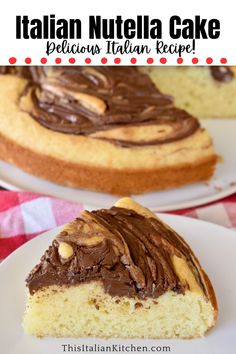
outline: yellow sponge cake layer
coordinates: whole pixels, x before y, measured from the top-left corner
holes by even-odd
[[[231,70],[232,74],[229,78],[227,75],[225,80],[219,80],[215,79],[210,68],[211,67],[194,67],[161,67],[143,68],[144,72],[148,73],[153,81],[163,93],[167,93],[173,96],[175,100],[176,106],[182,109],[186,109],[190,113],[200,118],[227,118],[236,117],[236,106],[235,102],[236,86],[235,67],[230,67],[228,70]],[[218,71],[222,71],[227,70],[223,67],[218,67]]]
[[[137,298],[117,297],[112,297],[104,292],[102,285],[95,283],[91,283],[68,288],[53,286],[37,292],[29,299],[27,311],[24,321],[24,328],[27,334],[33,335],[39,337],[49,336],[58,337],[89,337],[87,336],[107,338],[109,337],[132,338],[194,338],[203,336],[206,332],[214,324],[214,310],[211,303],[206,301],[202,296],[188,291],[182,296],[170,291],[156,299],[141,300]]]

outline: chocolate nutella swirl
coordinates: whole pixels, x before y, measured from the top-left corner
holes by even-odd
[[[31,294],[42,288],[52,285],[72,286],[80,283],[94,281],[101,281],[106,292],[113,296],[124,296],[144,298],[149,297],[155,298],[170,290],[177,292],[184,293],[185,289],[175,272],[171,259],[173,255],[184,257],[191,266],[191,252],[186,244],[179,239],[175,232],[166,228],[158,219],[145,217],[131,210],[115,207],[108,210],[104,209],[91,212],[84,211],[79,219],[70,225],[68,230],[61,232],[43,256],[40,263],[30,273],[26,281]],[[66,259],[62,258],[59,251],[59,246],[62,242],[72,247],[72,254]],[[197,272],[195,267],[196,277]]]
[[[31,74],[32,69],[27,68],[29,67],[21,66],[22,67],[14,66],[0,66],[0,74],[5,75],[9,74],[25,78],[25,79],[32,80],[32,72]]]
[[[210,66],[210,71],[212,76],[214,80],[221,82],[228,82],[232,80],[234,76],[234,74],[230,67],[228,66]]]
[[[172,98],[159,92],[149,77],[133,67],[110,67],[103,67],[29,67],[27,78],[30,82],[20,100],[20,108],[26,111],[38,122],[46,128],[62,133],[87,136],[97,139],[105,140],[124,147],[135,146],[153,145],[173,142],[187,137],[195,133],[199,126],[198,121],[186,112],[174,107]],[[142,135],[135,139],[129,128],[135,127],[136,131],[148,126],[153,127],[151,136],[147,139],[148,133],[143,140]],[[25,95],[30,99],[31,105],[24,106]],[[26,77],[25,72],[22,72],[22,76]],[[111,137],[110,132],[114,132]]]

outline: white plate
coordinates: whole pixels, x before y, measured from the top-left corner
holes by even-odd
[[[217,296],[219,308],[219,319],[216,326],[205,338],[190,340],[125,340],[69,339],[59,339],[49,338],[39,339],[25,335],[22,330],[21,323],[25,305],[25,293],[24,280],[28,273],[39,260],[41,256],[57,233],[58,229],[46,233],[32,240],[17,250],[0,265],[0,337],[1,353],[8,354],[58,354],[63,353],[62,344],[89,345],[95,344],[104,345],[140,345],[149,347],[154,346],[170,346],[171,353],[180,354],[235,354],[236,342],[236,283],[235,279],[236,259],[236,233],[228,229],[198,220],[172,215],[161,215],[162,219],[182,234],[195,252],[204,268],[212,281]]]
[[[139,196],[134,196],[134,199],[143,205],[155,211],[166,211],[182,209],[208,203],[222,198],[236,192],[236,120],[229,120],[225,119],[213,120],[203,120],[202,123],[208,129],[214,140],[217,153],[223,157],[223,163],[218,164],[214,178],[208,183],[200,183],[176,189],[160,192],[147,193]],[[63,187],[32,176],[23,172],[17,168],[0,161],[0,185],[8,189],[15,190],[24,190],[37,192],[54,196],[72,201],[76,201],[99,208],[111,206],[118,198],[102,193],[97,193],[88,191]]]

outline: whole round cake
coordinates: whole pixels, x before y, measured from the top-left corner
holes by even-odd
[[[198,120],[183,110],[176,108],[171,97],[160,92],[148,76],[134,67],[105,67],[39,67],[3,68],[0,80],[0,98],[2,103],[0,107],[0,158],[16,165],[32,174],[63,185],[88,189],[120,195],[138,194],[149,191],[166,189],[209,179],[213,174],[217,160],[212,141],[207,131],[202,128]]]

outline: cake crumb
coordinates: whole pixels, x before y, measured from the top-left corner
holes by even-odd
[[[97,299],[92,299],[92,301],[96,309],[99,310],[100,308],[100,307],[97,303]]]
[[[138,302],[136,303],[135,304],[135,309],[137,309],[143,307],[142,303]]]

